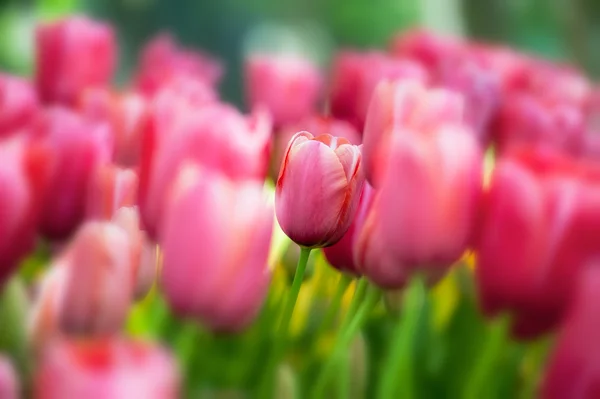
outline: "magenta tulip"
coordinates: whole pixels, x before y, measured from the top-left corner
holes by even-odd
[[[51,343],[43,355],[35,377],[34,398],[41,399],[84,398],[95,399],[129,399],[135,397],[141,397],[149,399],[175,399],[179,397],[179,383],[180,379],[176,364],[170,354],[160,347],[150,343],[132,341],[121,338],[78,341],[61,340]]]
[[[229,332],[239,331],[253,321],[259,311],[266,296],[271,275],[267,262],[273,226],[273,211],[263,195],[262,182],[250,181],[233,181],[218,172],[198,168],[192,164],[187,164],[182,169],[172,191],[160,237],[164,256],[161,284],[168,303],[177,314],[196,318],[213,330]]]
[[[277,218],[282,229],[292,240],[302,246],[312,248],[332,245],[341,239],[352,223],[364,182],[361,166],[362,158],[360,147],[349,144],[348,140],[327,135],[314,136],[307,132],[299,132],[291,140],[284,158],[277,183],[275,201]]]
[[[116,63],[117,52],[115,36],[110,26],[82,17],[74,17],[40,25],[36,32],[36,82],[40,98],[46,102],[57,102],[67,104],[72,104],[76,103],[85,90],[94,87],[104,87],[110,82]]]
[[[39,106],[37,94],[31,84],[24,79],[18,77],[0,73],[0,137],[16,132],[32,123],[38,110]]]

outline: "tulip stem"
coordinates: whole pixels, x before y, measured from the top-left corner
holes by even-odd
[[[351,283],[353,279],[349,276],[347,274],[341,273],[340,276],[336,291],[329,307],[328,308],[323,320],[316,333],[316,337],[318,340],[328,328],[332,324],[333,320],[338,313],[341,305],[344,294]]]
[[[383,367],[384,372],[381,377],[378,387],[378,399],[391,399],[396,397],[409,398],[415,398],[413,360],[414,362],[413,350],[418,329],[419,321],[425,301],[426,293],[425,284],[421,278],[415,278],[410,285],[405,293],[402,315],[399,319],[392,334],[393,340]],[[403,391],[395,392],[398,387]]]
[[[288,340],[290,322],[293,314],[303,280],[311,249],[309,248],[301,247],[300,255],[291,287],[286,298],[280,321],[271,354],[268,359],[263,380],[259,390],[259,398],[270,398],[272,395],[272,390],[276,368],[282,357]]]
[[[344,324],[339,332],[332,354],[326,361],[317,379],[312,392],[311,398],[323,398],[328,381],[332,373],[342,360],[350,344],[352,339],[364,324],[371,311],[375,306],[380,298],[380,290],[373,286],[368,286],[364,301],[360,302],[361,298],[360,294],[368,284],[365,279],[361,279],[358,286]],[[357,312],[350,312],[355,308]],[[353,305],[358,302],[360,305]]]

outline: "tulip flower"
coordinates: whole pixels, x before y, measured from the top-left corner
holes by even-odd
[[[263,196],[262,182],[250,181],[234,181],[217,172],[199,168],[191,163],[184,165],[174,185],[160,237],[164,256],[161,284],[168,303],[177,314],[196,318],[213,330],[230,332],[238,331],[249,324],[256,316],[266,296],[271,275],[267,262],[273,225],[273,212]]]
[[[123,169],[111,164],[105,164],[96,169],[87,189],[87,193],[86,216],[91,219],[110,220],[121,207],[130,207],[136,205],[137,194],[138,178],[136,172],[131,169]]]
[[[307,60],[296,56],[254,54],[246,61],[245,74],[247,102],[252,110],[258,106],[264,106],[271,114],[275,127],[297,122],[307,117],[316,110],[323,85],[323,80],[317,67]]]
[[[46,102],[56,102],[74,105],[86,89],[105,86],[110,82],[116,63],[117,52],[114,34],[110,26],[81,17],[70,18],[44,24],[38,27],[36,33],[36,84],[41,99]]]
[[[201,52],[180,48],[173,38],[167,34],[160,34],[146,45],[143,49],[135,79],[135,86],[142,94],[151,97],[165,85],[170,83],[173,79],[183,76],[188,77],[202,81],[211,87],[215,86],[221,77],[223,69],[219,62]]]
[[[13,133],[29,125],[35,117],[39,107],[37,95],[32,85],[24,79],[18,77],[0,73],[0,137]]]
[[[29,143],[21,137],[16,137],[0,141],[0,204],[0,290],[4,281],[12,272],[17,265],[19,260],[27,254],[34,247],[41,206],[43,202],[43,188],[46,183],[47,176],[45,169],[47,153],[35,143]]]
[[[389,152],[387,162],[381,168],[380,181],[372,205],[357,236],[355,246],[355,258],[359,271],[375,283],[385,288],[394,289],[403,287],[412,273],[419,271],[431,281],[436,281],[460,258],[471,242],[482,189],[482,152],[473,134],[464,126],[448,124],[429,130],[415,131],[405,130],[395,132],[387,142]]]
[[[41,232],[46,236],[52,239],[63,239],[69,236],[77,227],[84,217],[85,211],[88,182],[95,175],[97,167],[110,161],[113,140],[111,132],[106,125],[98,125],[87,122],[76,114],[68,110],[59,108],[54,108],[47,110],[31,132],[32,139],[46,147],[50,154],[46,169],[50,177],[47,187],[47,197],[43,204],[41,224]]]
[[[355,214],[364,182],[361,168],[362,157],[360,148],[350,144],[348,140],[325,134],[315,137],[307,132],[299,132],[291,140],[284,158],[277,183],[275,201],[277,218],[282,229],[297,244],[309,248],[323,247],[332,245],[339,241],[349,228]]]
[[[476,272],[483,310],[489,315],[494,315],[502,311],[508,311],[514,314],[513,334],[519,338],[532,338],[552,329],[560,322],[570,301],[577,276],[583,262],[599,253],[593,238],[600,234],[600,214],[596,205],[600,199],[600,170],[596,165],[583,161],[575,161],[549,148],[521,148],[508,154],[497,163],[492,178],[477,248],[477,261]]]
[[[15,372],[10,361],[6,358],[0,354],[0,397],[4,399],[16,399],[19,397],[19,393],[17,377]]]
[[[390,49],[395,56],[408,58],[417,60],[421,63],[429,70],[436,70],[440,68],[446,60],[455,58],[461,53],[465,52],[467,45],[454,38],[445,37],[423,30],[412,30],[400,34],[394,37],[391,42]]]
[[[221,104],[212,104],[193,113],[174,118],[170,123],[162,123],[150,130],[145,138],[144,149],[140,171],[140,208],[145,228],[152,238],[156,238],[169,189],[184,162],[191,161],[203,167],[211,169],[235,179],[254,179],[262,181],[266,175],[270,148],[270,121],[265,113],[258,111],[246,119],[232,107]]]
[[[362,132],[371,99],[377,85],[384,80],[394,80],[417,81],[423,83],[428,82],[429,78],[428,72],[419,64],[407,59],[397,59],[380,52],[359,53],[347,52],[341,52],[335,60],[333,70],[333,80],[331,92],[331,103],[332,115],[338,118],[347,120],[354,124]]]
[[[341,240],[331,246],[323,248],[323,253],[328,262],[336,269],[340,271],[356,275],[360,274],[357,268],[354,258],[354,246],[358,228],[364,223],[364,219],[368,213],[373,197],[374,191],[368,183],[365,183],[360,199],[359,207],[354,219],[348,230],[341,239]]]
[[[600,396],[600,387],[598,383],[600,376],[599,364],[600,360],[600,344],[597,339],[600,328],[600,318],[597,311],[597,305],[600,300],[600,271],[596,263],[588,264],[582,272],[574,295],[573,302],[560,330],[554,351],[550,359],[542,387],[540,397],[544,399],[580,398],[595,398]]]
[[[392,81],[383,81],[377,88],[372,98],[365,126],[363,140],[363,152],[365,160],[365,174],[367,179],[374,187],[378,187],[378,176],[382,173],[380,169],[385,168],[389,154],[389,143],[390,137],[400,134],[404,130],[412,130],[416,132],[426,132],[434,129],[438,126],[450,124],[459,125],[464,123],[464,105],[461,96],[453,92],[440,89],[428,90],[418,82]]]
[[[44,353],[35,377],[34,396],[39,399],[81,398],[100,399],[126,399],[137,397],[152,399],[175,399],[179,397],[179,375],[175,361],[168,352],[154,344],[127,340],[122,338],[75,341],[60,340],[51,344]]]

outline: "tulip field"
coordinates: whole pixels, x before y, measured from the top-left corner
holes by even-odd
[[[349,398],[600,399],[600,88],[578,68],[493,43],[459,39],[416,28],[399,31],[384,48],[337,49],[326,68],[293,52],[256,52],[245,55],[242,75],[245,98],[243,110],[223,100],[218,86],[228,66],[204,50],[183,45],[167,32],[150,39],[137,57],[136,67],[123,83],[114,83],[119,60],[118,33],[109,23],[80,15],[38,22],[33,39],[34,67],[30,76],[0,72],[0,399]]]

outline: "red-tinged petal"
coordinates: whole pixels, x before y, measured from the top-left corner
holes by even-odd
[[[20,397],[17,376],[11,363],[8,359],[3,356],[0,356],[0,397],[6,399],[16,399]]]

